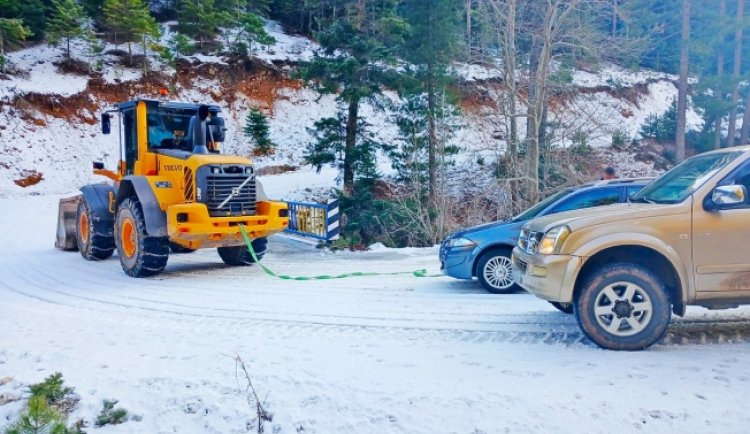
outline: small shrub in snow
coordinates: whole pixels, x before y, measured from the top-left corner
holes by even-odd
[[[254,155],[269,155],[273,153],[276,146],[270,139],[269,134],[269,124],[266,116],[260,111],[256,109],[252,109],[248,114],[246,118],[246,124],[244,130],[244,135],[252,142]]]
[[[40,396],[34,396],[29,400],[27,408],[23,411],[18,420],[5,430],[5,434],[40,434],[44,433],[55,434],[67,434],[68,431],[63,421],[63,417],[59,411],[49,406],[44,398]]]
[[[118,401],[116,400],[103,400],[103,408],[93,424],[98,428],[107,425],[117,425],[127,421],[127,410],[120,407],[116,408]]]

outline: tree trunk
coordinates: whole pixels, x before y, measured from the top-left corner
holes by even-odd
[[[5,63],[6,65],[7,60],[5,56],[4,41],[4,33],[1,29],[0,32],[0,70],[1,74],[6,72],[6,68]]]
[[[714,92],[719,102],[723,102],[724,95],[723,88],[724,62],[725,62],[723,51],[720,46],[717,56],[717,69],[716,71],[717,87]],[[721,146],[722,130],[722,112],[716,116],[714,123],[714,129],[713,148],[718,150]],[[722,25],[726,14],[726,0],[721,0],[719,10],[719,19]],[[722,43],[724,38],[722,36]]]
[[[743,121],[741,129],[740,145],[745,145],[750,144],[750,91],[746,98],[744,115],[743,116]]]
[[[354,166],[358,121],[358,113],[359,99],[355,97],[350,100],[348,108],[348,114],[346,126],[343,175],[343,192],[345,197],[352,197],[354,193]]]
[[[68,37],[66,41],[67,42],[66,51],[66,58],[69,63],[70,61],[70,37]]]
[[[742,57],[742,38],[743,34],[744,0],[739,0],[737,6],[736,23],[737,27],[735,32],[733,60],[733,73],[732,77],[733,81],[733,88],[731,96],[731,105],[729,115],[727,142],[727,146],[734,146],[736,142],[735,138],[736,132],[737,107],[739,100],[739,86]]]
[[[146,38],[146,34],[144,33],[142,37],[143,49],[143,56],[144,54],[143,64],[144,78],[148,73],[148,62],[147,51],[146,42],[147,42]]]
[[[472,28],[472,0],[465,0],[466,24],[466,40],[469,53],[471,52]]]
[[[618,13],[618,0],[612,0],[612,13],[611,32],[611,36],[615,36],[617,31]]]
[[[427,85],[428,101],[428,170],[429,174],[428,181],[428,198],[430,206],[434,206],[436,202],[437,192],[437,167],[436,160],[437,140],[435,116],[436,114],[436,94],[434,72],[434,65],[428,62],[428,81]]]
[[[509,140],[506,142],[510,157],[510,170],[509,175],[512,180],[510,184],[511,194],[511,214],[516,214],[516,210],[520,209],[518,202],[518,192],[520,185],[517,180],[519,171],[517,167],[518,163],[518,140],[517,95],[518,91],[516,83],[516,0],[508,0],[507,4],[506,25],[503,39],[504,43],[505,83],[508,89],[508,110],[510,114],[510,123]]]
[[[685,140],[688,80],[689,53],[690,27],[690,7],[691,0],[683,0],[682,15],[680,56],[678,98],[677,113],[676,150],[676,159],[678,163],[685,159]]]

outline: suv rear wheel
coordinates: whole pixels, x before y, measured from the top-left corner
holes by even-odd
[[[616,350],[640,350],[648,347],[658,341],[664,335],[670,320],[670,304],[665,287],[659,278],[646,268],[635,264],[619,263],[602,267],[594,272],[583,285],[575,303],[575,314],[580,326],[586,335],[600,347]]]
[[[477,278],[483,287],[489,292],[499,294],[508,293],[520,289],[513,279],[512,269],[511,252],[506,249],[492,249],[482,254],[477,261],[476,272]]]

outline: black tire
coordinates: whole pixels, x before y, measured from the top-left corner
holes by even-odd
[[[566,314],[572,314],[574,313],[574,309],[573,304],[565,303],[554,302],[550,302],[550,304],[560,311]]]
[[[192,249],[184,247],[176,243],[170,241],[169,246],[171,253],[179,254],[183,254],[192,253],[196,251],[195,249]]]
[[[594,343],[603,348],[615,350],[642,350],[659,341],[666,331],[671,318],[671,308],[668,294],[662,281],[649,270],[639,265],[626,263],[617,263],[597,269],[586,279],[575,302],[575,315],[582,330]],[[610,297],[618,300],[611,300],[607,293],[613,294]]]
[[[226,265],[239,266],[249,266],[255,263],[255,261],[245,245],[240,246],[224,247],[217,248],[220,257]],[[267,238],[258,238],[251,241],[258,260],[261,260],[264,256],[266,252],[268,242]]]
[[[146,232],[144,216],[140,204],[136,198],[128,198],[121,203],[117,211],[115,229],[115,241],[117,246],[119,259],[124,272],[131,277],[146,277],[155,275],[163,271],[166,266],[169,255],[169,242],[168,237],[149,236]],[[124,246],[125,228],[132,225],[130,232],[132,236],[128,246]]]
[[[522,288],[513,281],[512,271],[511,254],[510,249],[496,248],[483,253],[477,260],[475,270],[475,274],[478,280],[485,290],[491,293],[498,294],[504,294],[517,291]],[[504,274],[493,281],[493,278],[485,275],[488,274],[492,275],[494,268],[502,267],[506,269],[501,273],[511,273],[507,276]],[[508,278],[511,283],[507,286]],[[499,285],[497,282],[503,282]]]
[[[109,225],[103,224],[95,217],[91,208],[84,198],[81,198],[77,208],[76,223],[76,238],[79,251],[84,259],[92,261],[104,260],[112,256],[115,249],[113,230]]]

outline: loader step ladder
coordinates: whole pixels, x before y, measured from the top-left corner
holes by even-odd
[[[326,242],[331,242],[339,238],[340,234],[340,229],[339,222],[340,218],[339,209],[339,203],[337,199],[329,199],[326,204],[306,202],[287,202],[289,211],[289,224],[285,232]]]

